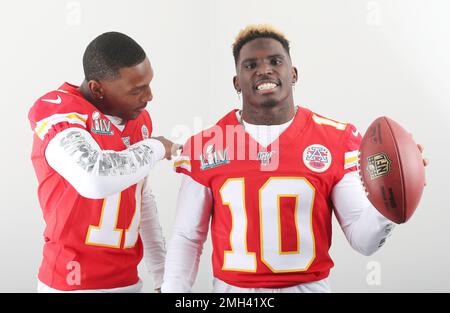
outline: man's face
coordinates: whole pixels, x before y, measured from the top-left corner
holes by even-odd
[[[133,67],[123,68],[119,70],[120,77],[118,79],[107,81],[102,81],[101,85],[103,92],[103,104],[108,114],[120,117],[125,120],[131,120],[136,119],[145,108],[148,102],[152,100],[153,96],[150,87],[150,83],[153,78],[153,70],[147,57],[143,62]]]
[[[237,74],[234,78],[234,84],[237,91],[242,90],[244,104],[248,104],[259,107],[273,107],[285,101],[292,96],[292,86],[297,80],[297,69],[293,67],[289,56],[279,41],[271,38],[257,38],[247,43],[241,48],[236,69]]]

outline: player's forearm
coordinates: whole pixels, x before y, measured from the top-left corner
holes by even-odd
[[[204,243],[207,237],[210,217],[213,202],[212,197],[211,190],[195,181],[187,175],[183,175],[182,181],[178,198],[175,222],[172,238],[169,244],[166,260],[164,280],[162,287],[162,292],[190,292],[198,271],[198,266]]]
[[[166,293],[173,293],[178,292],[183,293],[187,293],[191,292],[194,283],[197,275],[200,258],[203,248],[204,240],[194,240],[190,239],[181,233],[174,232],[168,249],[165,266],[164,281],[161,290]]]
[[[165,266],[165,261],[166,253],[164,241],[162,235],[160,231],[156,232],[149,228],[145,226],[144,222],[141,226],[140,232],[144,247],[144,261],[146,265],[147,269],[151,274],[153,279],[154,289],[160,288],[163,281],[164,272]]]
[[[159,221],[156,202],[154,197],[148,185],[148,178],[147,180],[144,189],[142,201],[140,232],[141,239],[144,247],[144,258],[148,271],[152,273],[154,285],[154,289],[160,288],[163,280],[165,257],[166,253],[164,240],[161,227]]]
[[[92,137],[87,131],[77,128],[69,128],[56,135],[49,143],[45,152],[46,159],[50,166],[62,176],[84,197],[96,199],[100,199],[121,191],[138,182],[144,178],[155,164],[164,157],[164,148],[159,141],[152,139],[147,139],[131,146],[127,149],[122,151],[102,150]]]
[[[332,195],[332,200],[335,207],[335,213],[348,241],[355,250],[365,255],[370,255],[376,252],[384,243],[394,226],[394,224],[379,213],[372,205],[367,198],[356,171],[345,175],[343,179],[333,188]]]
[[[358,220],[349,225],[347,232],[349,233],[347,237],[352,247],[357,251],[364,255],[368,256],[373,254],[383,245],[395,226],[396,225],[380,214],[373,206],[369,206],[363,211]]]

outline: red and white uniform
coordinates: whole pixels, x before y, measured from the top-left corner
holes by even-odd
[[[40,282],[52,289],[65,291],[78,290],[113,289],[134,285],[139,283],[137,267],[143,256],[143,245],[140,234],[140,228],[145,229],[147,236],[155,236],[150,248],[153,252],[154,261],[150,261],[152,270],[162,272],[164,259],[164,246],[153,197],[148,188],[146,178],[150,169],[164,154],[164,150],[154,139],[149,139],[152,131],[152,123],[148,112],[144,111],[137,119],[128,121],[124,127],[118,127],[79,94],[78,87],[66,83],[57,90],[49,93],[38,99],[29,112],[29,118],[34,134],[32,159],[38,180],[38,196],[46,224],[43,258],[38,277]]]
[[[175,163],[177,172],[185,174],[180,192],[173,236],[168,251],[162,292],[183,292],[190,291],[197,273],[198,261],[208,230],[208,225],[211,217],[211,235],[213,247],[212,264],[217,286],[214,291],[238,291],[220,286],[217,282],[254,291],[260,288],[285,288],[320,281],[327,277],[333,264],[328,252],[331,244],[331,225],[333,208],[346,235],[353,247],[364,254],[371,254],[379,248],[392,228],[392,224],[378,213],[367,200],[357,174],[357,151],[362,137],[353,125],[331,120],[303,108],[299,108],[293,120],[281,126],[259,126],[239,123],[239,113],[235,110],[231,111],[212,128],[192,137],[185,146],[180,160]],[[276,127],[280,128],[274,137],[270,129]],[[317,290],[327,289],[320,285]]]

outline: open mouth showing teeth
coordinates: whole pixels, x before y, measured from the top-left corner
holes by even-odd
[[[259,85],[255,88],[258,90],[270,90],[276,88],[278,85],[275,83],[264,83]]]

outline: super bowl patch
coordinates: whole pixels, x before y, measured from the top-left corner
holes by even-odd
[[[94,133],[104,135],[113,135],[114,133],[112,129],[111,128],[111,121],[108,119],[102,119],[100,113],[96,111],[92,114],[92,127],[91,131]]]
[[[228,153],[227,149],[223,150],[224,151],[216,150],[214,146],[215,145],[210,145],[206,147],[206,155],[200,155],[200,157],[201,169],[204,170],[230,163],[228,159]]]

